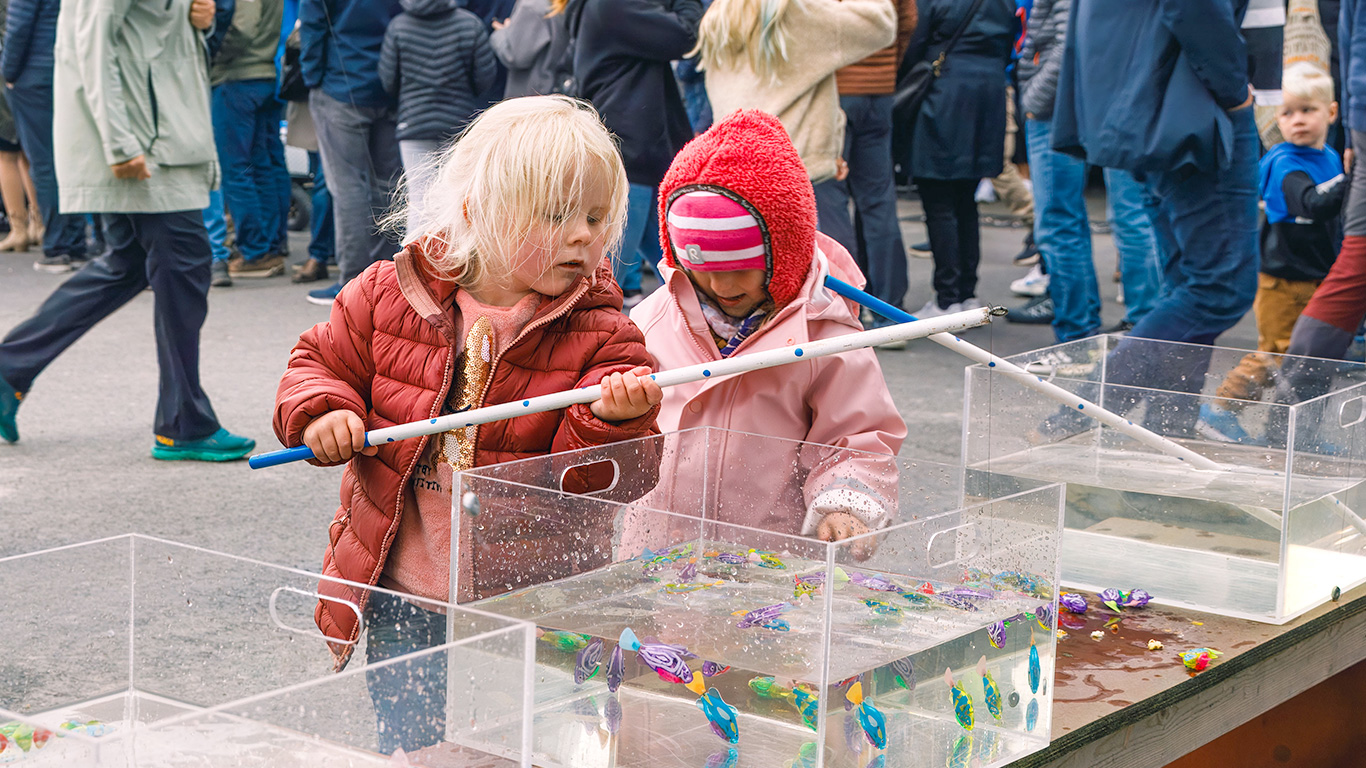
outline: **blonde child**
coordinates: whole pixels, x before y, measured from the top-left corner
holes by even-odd
[[[631,312],[661,370],[861,331],[855,306],[824,288],[824,276],[833,275],[862,287],[863,277],[845,248],[816,230],[815,199],[803,163],[778,118],[757,110],[740,110],[722,120],[681,150],[661,184],[659,210],[665,284]],[[782,367],[671,387],[664,399],[658,422],[665,431],[706,425],[877,454],[896,455],[906,435],[906,426],[893,403],[873,350],[866,349]],[[797,467],[809,468],[817,451],[797,449],[774,451],[758,443],[746,451],[737,438],[719,465],[732,479],[709,478],[726,520],[778,532],[839,540],[883,527],[897,507],[895,465],[882,460],[817,461],[824,469],[793,473]],[[792,487],[792,479],[804,476],[800,487]]]
[[[342,290],[328,320],[301,335],[278,390],[274,427],[284,445],[309,445],[323,467],[347,462],[323,563],[323,574],[435,600],[480,598],[512,588],[505,578],[510,569],[536,581],[594,566],[578,529],[483,519],[479,555],[462,546],[462,575],[470,593],[449,596],[452,473],[461,469],[654,434],[661,390],[651,379],[642,334],[620,311],[623,301],[604,256],[620,242],[627,200],[627,183],[619,152],[591,106],[562,97],[528,97],[501,102],[478,117],[444,155],[419,208],[394,215],[411,223],[410,240],[393,261],[374,264]],[[345,664],[362,625],[344,599],[359,606],[368,628],[367,659],[372,662],[444,641],[446,618],[380,592],[367,606],[364,592],[324,581],[314,618],[333,645],[338,668]],[[441,739],[445,668],[433,660],[427,668],[371,672],[368,681],[379,718],[381,751],[420,749]],[[603,398],[592,403],[417,439],[364,448],[364,432],[369,429],[601,382]],[[523,562],[507,563],[508,552],[523,553]]]

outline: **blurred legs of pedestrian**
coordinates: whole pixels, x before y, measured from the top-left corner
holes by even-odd
[[[1094,264],[1088,216],[1084,195],[1087,173],[1086,161],[1052,150],[1049,122],[1030,120],[1026,127],[1031,174],[1034,180],[1035,218],[1035,238],[1049,277],[1048,289],[1053,305],[1053,327],[1057,342],[1062,343],[1093,335],[1099,330],[1101,303]]]
[[[1024,266],[1031,266],[1037,262],[1037,248],[1034,240],[1035,200],[1030,183],[1026,182],[1014,160],[1017,147],[1018,127],[1015,100],[1015,90],[1013,86],[1007,85],[1006,92],[1007,120],[1004,147],[1004,164],[1002,172],[990,180],[997,198],[1007,204],[1012,215],[1022,219],[1028,227],[1023,250],[1012,259],[1015,263]]]
[[[978,306],[975,295],[980,259],[980,234],[977,205],[974,196],[978,179],[940,180],[917,178],[916,183],[921,196],[934,262],[933,283],[936,296],[915,314],[922,319]]]
[[[624,294],[624,310],[628,311],[643,299],[642,282],[644,263],[649,263],[651,268],[657,272],[657,265],[662,257],[659,244],[657,212],[657,188],[638,184],[630,184],[628,194],[628,210],[621,248],[612,265],[614,275]]]
[[[1155,306],[1161,287],[1161,277],[1156,240],[1144,201],[1144,186],[1128,171],[1117,169],[1104,169],[1104,178],[1107,191],[1107,209],[1118,257],[1121,283],[1126,311],[1122,322],[1109,331],[1128,331],[1145,317]]]
[[[58,187],[53,156],[53,92],[50,84],[45,86],[29,86],[13,85],[4,92],[16,121],[16,128],[30,164],[31,177],[37,201],[37,213],[41,221],[40,238],[43,254],[34,266],[43,271],[62,272],[84,265],[88,253],[85,235],[85,215],[59,212]],[[31,209],[30,220],[34,217]]]
[[[411,212],[421,208],[425,192],[435,176],[436,162],[443,145],[442,141],[432,140],[414,140],[399,140],[399,146],[406,183],[407,200],[409,213],[408,228],[410,232],[414,222]]]
[[[204,210],[202,215],[210,245],[212,255],[211,272],[211,287],[229,287],[233,284],[229,268],[231,257],[231,250],[226,246],[227,228],[222,189],[211,190],[209,207]]]
[[[212,88],[212,109],[215,141],[222,170],[223,203],[232,214],[238,258],[230,261],[229,270],[233,278],[261,278],[283,274],[284,254],[272,250],[279,247],[281,220],[281,175],[284,171],[283,148],[278,135],[282,107],[275,95],[275,83],[273,79],[229,80]]]
[[[34,380],[52,361],[93,326],[151,286],[160,378],[152,456],[161,459],[228,460],[244,457],[256,444],[222,430],[199,380],[199,335],[206,315],[211,253],[200,210],[162,213],[105,215],[106,238],[111,249],[68,278],[39,308],[35,315],[10,331],[0,344],[0,391],[17,399],[31,388]],[[13,411],[5,421],[13,428]],[[17,433],[3,437],[17,441]]]
[[[892,95],[852,95],[839,98],[846,117],[845,159],[850,170],[844,184],[853,200],[856,214],[854,227],[856,246],[851,252],[867,276],[869,293],[895,307],[902,308],[908,286],[908,267],[897,214],[897,202],[891,155]]]
[[[31,183],[28,179],[28,165],[18,144],[0,141],[0,197],[3,201],[10,226],[10,234],[0,242],[0,251],[26,251],[30,245],[29,220],[29,206],[37,200],[28,196]],[[55,271],[70,271],[69,263],[65,268]],[[36,268],[49,272],[39,265],[35,264]]]
[[[326,280],[329,276],[328,265],[335,263],[335,237],[331,199],[318,152],[312,151],[308,152],[310,172],[312,176],[309,255],[302,264],[297,267],[292,279],[296,284]]]
[[[402,168],[393,110],[388,108],[354,107],[329,96],[318,88],[310,93],[309,107],[316,129],[321,159],[331,195],[335,227],[335,245],[340,276],[337,283],[330,287],[310,291],[309,302],[330,305],[342,286],[376,261],[392,258],[399,244],[377,225],[388,208]]]

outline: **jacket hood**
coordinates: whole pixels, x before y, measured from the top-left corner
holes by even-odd
[[[763,230],[766,251],[768,292],[779,309],[798,296],[812,267],[816,241],[816,207],[814,193],[805,168],[785,129],[776,117],[757,110],[740,110],[730,115],[687,144],[674,159],[660,186],[659,217],[665,222],[669,206],[677,196],[692,190],[703,189],[726,195],[751,211]],[[660,226],[661,247],[668,266],[679,268],[666,227]]]
[[[445,14],[459,7],[459,0],[399,0],[399,4],[405,12],[418,17],[431,17]]]

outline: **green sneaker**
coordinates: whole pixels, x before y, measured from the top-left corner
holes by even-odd
[[[19,438],[16,420],[17,411],[24,395],[14,389],[0,376],[0,438],[10,443],[16,443]]]
[[[252,439],[232,434],[221,427],[217,432],[206,438],[190,441],[178,441],[158,435],[151,451],[152,458],[162,460],[225,461],[231,461],[245,458],[255,447],[256,443]]]

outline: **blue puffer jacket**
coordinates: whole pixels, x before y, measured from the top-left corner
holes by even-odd
[[[53,82],[54,50],[57,22],[60,9],[60,0],[10,0],[7,27],[0,56],[0,72],[6,82],[27,88],[50,88]]]
[[[1248,59],[1240,25],[1248,0],[1127,0],[1123,2],[1073,0],[1051,131],[1055,149],[1083,156],[1094,165],[1146,172],[1177,171],[1211,171],[1226,165],[1231,154],[1232,126],[1226,110],[1244,102],[1248,96]]]
[[[388,24],[402,11],[398,0],[302,0],[300,7],[301,68],[304,82],[309,88],[320,88],[330,97],[356,107],[382,108],[392,106],[394,100],[382,87],[379,74],[380,53]]]

